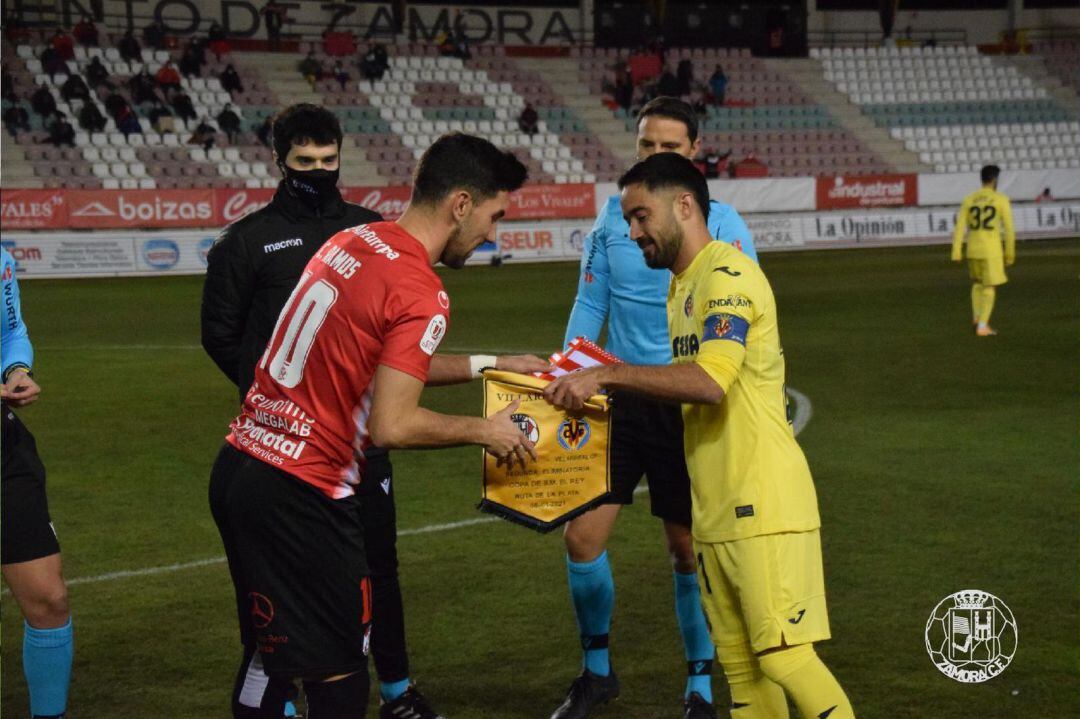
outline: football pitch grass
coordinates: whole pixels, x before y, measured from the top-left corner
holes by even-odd
[[[1080,715],[1077,639],[1078,558],[1077,241],[1021,243],[1010,283],[1000,291],[994,318],[1000,337],[979,339],[970,332],[967,273],[940,247],[764,254],[761,261],[776,290],[790,386],[810,397],[814,414],[799,438],[809,460],[819,494],[832,639],[818,647],[862,717],[1071,717]],[[23,311],[37,349],[36,370],[44,395],[20,415],[35,434],[49,474],[49,497],[69,580],[218,559],[223,551],[207,506],[208,471],[237,404],[236,393],[199,348],[200,277],[23,282]],[[414,679],[449,718],[547,718],[579,669],[579,647],[567,589],[562,539],[494,520],[417,534],[411,530],[479,518],[479,449],[394,453],[401,567]],[[231,587],[224,562],[214,561],[158,573],[72,582],[77,651],[69,707],[71,719],[114,717],[225,718],[238,652]],[[658,522],[649,515],[647,494],[621,516],[610,548],[617,593],[611,643],[623,696],[598,717],[679,717],[685,667],[672,604],[672,577]],[[441,271],[454,307],[444,351],[551,351],[559,348],[578,273],[575,264],[549,264]],[[961,684],[938,673],[924,647],[924,626],[938,601],[969,587],[992,592],[1010,606],[1019,626],[1018,652],[1006,672],[984,684]],[[2,715],[28,715],[20,658],[21,620],[9,593],[2,597]],[[425,391],[424,405],[443,411],[477,413],[481,405],[480,383]],[[716,699],[727,700],[717,666]]]

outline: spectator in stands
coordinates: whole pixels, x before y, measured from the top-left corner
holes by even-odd
[[[147,46],[156,50],[160,50],[165,49],[166,30],[159,20],[155,18],[156,19],[143,29],[143,41]]]
[[[17,104],[13,104],[3,112],[3,122],[10,135],[16,137],[20,131],[30,131],[29,115],[24,107]]]
[[[256,134],[261,144],[268,148],[272,148],[272,140],[273,124],[272,117],[267,116],[257,130]]]
[[[207,46],[215,55],[219,61],[222,56],[230,53],[231,47],[227,39],[226,33],[224,29],[217,20],[214,20],[211,25],[208,31],[207,42]]]
[[[678,64],[677,69],[678,93],[680,97],[685,97],[691,94],[693,87],[693,63],[688,59],[683,59]]]
[[[52,47],[63,61],[74,60],[74,42],[71,36],[64,32],[63,28],[57,27],[50,43]]]
[[[81,129],[89,133],[102,132],[107,125],[107,121],[94,102],[85,102],[80,111],[78,117],[78,122]]]
[[[706,178],[717,178],[726,173],[728,161],[733,151],[729,150],[725,153],[721,153],[714,148],[709,148],[694,162],[701,167]]]
[[[230,144],[235,144],[237,136],[241,130],[240,117],[233,109],[231,104],[226,104],[223,110],[217,116],[218,125],[224,133],[228,136]]]
[[[388,57],[385,47],[380,44],[374,44],[368,50],[362,59],[359,64],[362,75],[366,80],[373,81],[381,80],[388,68]]]
[[[104,86],[110,89],[114,89],[115,85],[110,81],[110,74],[103,64],[99,56],[95,56],[87,66],[84,72],[87,82],[90,87],[95,89],[101,86]]]
[[[333,76],[339,83],[343,92],[345,89],[350,77],[348,73],[340,60],[335,62],[333,70]]]
[[[465,61],[470,60],[472,56],[469,46],[468,39],[463,31],[458,32],[454,44],[453,56]]]
[[[162,91],[167,93],[171,90],[179,90],[181,86],[181,79],[180,74],[170,60],[167,60],[159,69],[155,76],[155,80]]]
[[[77,99],[84,102],[88,100],[90,96],[90,91],[86,84],[80,75],[72,73],[67,79],[60,88],[61,97],[67,102]]]
[[[536,110],[531,103],[526,102],[525,106],[518,118],[518,124],[520,131],[530,136],[535,135],[538,131],[538,126],[539,116]]]
[[[716,106],[721,106],[724,104],[727,84],[727,78],[721,65],[717,64],[715,69],[709,80],[709,86],[712,99],[712,103]]]
[[[0,98],[12,102],[17,102],[18,98],[15,92],[14,77],[5,69],[0,69]]]
[[[124,105],[114,117],[114,120],[117,126],[117,130],[121,132],[126,136],[132,134],[137,133],[141,134],[142,130],[138,118],[130,106],[125,101]]]
[[[657,95],[654,91],[656,85],[654,83],[650,85],[638,85],[634,87],[633,95],[631,105],[630,113],[634,115]]]
[[[313,91],[317,82],[322,79],[323,71],[321,63],[315,56],[315,51],[309,51],[308,55],[298,65],[299,73],[311,84]]]
[[[244,93],[244,87],[240,77],[233,65],[230,62],[222,72],[219,79],[223,89],[228,92],[233,93]]]
[[[187,94],[182,91],[178,90],[172,94],[171,103],[176,115],[188,121],[197,119],[198,116],[191,99]]]
[[[634,93],[634,86],[631,74],[626,67],[621,66],[616,69],[615,81],[613,93],[614,100],[618,106],[628,111],[632,104]]]
[[[98,30],[96,26],[88,15],[83,14],[81,19],[73,28],[72,33],[75,39],[82,45],[88,47],[97,47],[99,44],[99,39]]]
[[[57,111],[53,113],[46,125],[46,128],[49,133],[47,141],[57,147],[64,145],[75,147],[75,130],[63,114]]]
[[[434,39],[435,44],[438,49],[440,55],[446,57],[454,56],[454,43],[449,31],[444,30],[439,32]]]
[[[67,74],[69,70],[66,62],[58,51],[53,46],[49,45],[42,52],[40,58],[44,72],[52,77],[63,74]]]
[[[122,59],[128,62],[141,62],[142,58],[141,53],[142,49],[140,43],[135,37],[130,28],[121,38],[117,44],[117,48]]]
[[[208,150],[213,147],[215,140],[216,130],[209,122],[208,118],[203,117],[193,132],[192,136],[188,139],[187,144],[202,145],[204,149]]]
[[[159,102],[150,109],[147,115],[154,130],[160,134],[168,132],[175,133],[175,120],[172,113],[164,103]]]
[[[112,92],[104,99],[104,105],[107,113],[116,121],[128,111],[130,111],[130,107],[127,100],[117,92]]]
[[[676,76],[669,65],[665,65],[664,70],[656,84],[656,91],[659,96],[678,97],[680,88],[678,80]]]
[[[45,85],[39,85],[30,98],[32,109],[40,116],[44,118],[52,115],[57,110],[57,106],[54,97]]]
[[[131,93],[132,101],[137,104],[160,102],[161,99],[157,91],[158,84],[154,77],[152,77],[144,65],[140,72],[129,79],[128,84]]]
[[[1050,188],[1046,187],[1039,196],[1036,197],[1035,202],[1038,203],[1050,202],[1054,201]]]
[[[383,71],[389,70],[389,59],[387,50],[385,45],[377,43],[372,48],[373,56],[375,60],[381,67]]]
[[[203,48],[202,41],[196,38],[192,38],[184,49],[178,64],[179,70],[181,74],[187,77],[197,77],[201,76],[202,65],[205,64],[205,52]]]
[[[689,103],[697,116],[700,122],[704,122],[707,117],[708,111],[707,99],[705,93],[699,89],[697,89],[691,92],[689,99]]]

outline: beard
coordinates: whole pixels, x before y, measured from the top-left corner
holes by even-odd
[[[683,238],[683,231],[673,218],[660,232],[656,233],[656,238],[647,236],[639,239],[638,243],[642,251],[647,266],[653,269],[669,269],[674,263],[681,249]]]
[[[472,253],[472,248],[468,248],[464,246],[462,227],[456,227],[452,232],[442,253],[439,261],[444,265],[453,269],[459,269],[463,267],[467,259]]]

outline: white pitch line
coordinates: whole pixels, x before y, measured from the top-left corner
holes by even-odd
[[[224,563],[226,559],[225,555],[194,561],[133,570],[125,570],[90,576],[80,577],[66,580],[67,586],[105,582],[134,577],[141,577],[161,574]],[[400,530],[398,536],[408,536],[453,530],[469,526],[492,523],[499,520],[495,517],[481,517],[454,522],[428,525],[416,528]],[[9,594],[9,590],[4,588],[3,595]]]
[[[187,569],[223,563],[227,559],[223,556],[183,563],[133,570],[117,571],[98,575],[74,578],[66,581],[68,586],[103,582],[132,577],[140,577],[173,572]]]
[[[194,561],[132,570],[125,570],[90,576],[74,578],[66,581],[68,586],[98,583],[134,577],[151,576],[224,563],[227,558],[221,556]],[[399,537],[441,532],[454,530],[466,527],[493,523],[499,520],[495,517],[480,517],[453,522],[434,524],[398,531]],[[786,388],[796,405],[793,423],[794,434],[798,435],[810,420],[813,414],[812,403],[806,395],[794,389]],[[648,491],[647,485],[643,484],[635,490],[635,494],[641,494]],[[9,594],[9,589],[3,589],[3,595]]]

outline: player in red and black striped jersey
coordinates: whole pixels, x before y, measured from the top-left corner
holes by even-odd
[[[366,660],[370,599],[361,528],[354,506],[367,447],[396,448],[480,445],[503,461],[526,463],[535,450],[510,418],[514,405],[490,419],[444,415],[418,407],[423,385],[443,383],[470,375],[468,357],[431,359],[449,326],[449,299],[431,266],[436,262],[459,268],[478,245],[491,238],[508,204],[508,194],[522,185],[527,172],[519,160],[477,137],[455,134],[440,138],[419,160],[410,207],[397,222],[363,225],[335,234],[312,258],[282,312],[248,394],[211,474],[211,506],[224,542],[238,596],[248,597],[259,657],[272,685],[264,694],[257,716],[280,718],[290,679],[302,678],[312,716],[363,717],[368,691]]]

